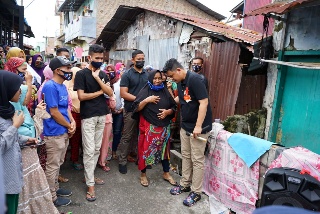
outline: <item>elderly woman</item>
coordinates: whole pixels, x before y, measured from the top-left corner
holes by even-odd
[[[169,173],[170,165],[169,167],[170,135],[170,122],[174,115],[176,107],[176,103],[166,87],[163,84],[161,71],[154,70],[149,73],[148,82],[144,88],[138,94],[133,104],[135,111],[140,113],[139,127],[138,158],[138,167],[141,172],[140,182],[142,186],[148,187],[149,183],[146,174],[147,166],[155,164],[161,161],[163,168],[163,179],[167,181],[172,185],[175,185],[176,183]]]

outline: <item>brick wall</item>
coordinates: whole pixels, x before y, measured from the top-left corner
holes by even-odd
[[[216,20],[215,18],[209,15],[191,4],[185,0],[97,0],[97,38],[105,26],[110,20],[120,5],[123,5],[135,7],[145,7],[168,11],[173,12],[185,14],[208,19],[212,20]]]

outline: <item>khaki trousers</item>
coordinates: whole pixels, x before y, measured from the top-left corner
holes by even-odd
[[[134,119],[131,117],[133,113],[124,111],[123,115],[124,117],[124,123],[123,132],[120,143],[118,147],[117,153],[119,161],[119,164],[124,165],[127,163],[127,156],[129,152],[130,146],[131,144],[136,145],[137,145],[138,137],[138,121]]]
[[[44,137],[47,153],[46,169],[45,173],[49,186],[52,197],[52,199],[54,202],[57,198],[56,192],[59,188],[58,178],[60,169],[60,167],[63,163],[65,158],[65,156],[69,142],[68,134],[66,132],[65,134],[58,136],[56,136]]]
[[[206,145],[206,142],[201,141],[192,137],[186,135],[186,131],[181,128],[180,133],[181,142],[182,164],[182,177],[180,181],[180,185],[186,187],[191,185],[191,191],[198,193],[202,193],[202,186],[204,174],[204,165],[205,157],[204,153]],[[205,134],[201,134],[200,136],[207,139],[209,133]]]
[[[82,135],[83,153],[84,173],[86,181],[87,186],[94,186],[95,182],[94,179],[94,173],[100,153],[100,150],[102,142],[102,138],[105,125],[106,115],[102,116],[98,116],[90,118],[84,119],[81,122]]]

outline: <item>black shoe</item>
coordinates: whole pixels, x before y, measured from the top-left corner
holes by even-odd
[[[183,202],[184,205],[187,206],[191,207],[192,206],[198,202],[201,198],[201,195],[197,193],[193,192],[191,192],[188,196]]]
[[[170,191],[170,193],[173,195],[179,195],[184,192],[189,192],[191,191],[191,187],[190,186],[186,187],[184,187],[180,185],[179,185],[175,187],[173,187]]]
[[[59,188],[56,192],[57,196],[67,197],[72,195],[72,192],[70,190]]]
[[[125,165],[119,164],[119,172],[122,174],[126,174],[127,172],[127,166]]]
[[[148,169],[152,169],[152,166],[151,165],[147,165],[146,169],[147,168]]]
[[[54,202],[53,202],[56,207],[63,206],[68,206],[71,202],[71,200],[66,198],[58,197],[57,198]]]

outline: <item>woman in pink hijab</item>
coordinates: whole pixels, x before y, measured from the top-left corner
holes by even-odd
[[[119,62],[119,64],[118,62],[115,66],[115,69],[117,77],[121,77],[122,75],[125,71],[125,67],[124,63]]]

